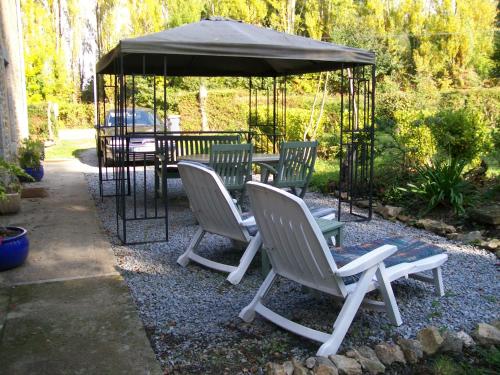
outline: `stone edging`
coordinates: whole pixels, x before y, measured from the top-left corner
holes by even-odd
[[[440,332],[436,327],[430,326],[423,329],[418,332],[416,339],[397,338],[396,343],[389,343],[383,342],[376,345],[372,348],[368,346],[363,346],[349,349],[342,355],[338,354],[327,357],[310,357],[303,361],[292,359],[281,364],[270,362],[266,364],[265,374],[272,375],[360,375],[364,373],[375,375],[384,373],[387,366],[397,363],[404,365],[417,363],[424,358],[439,353],[461,353],[464,347],[469,348],[479,345],[483,346],[500,345],[500,321],[496,320],[490,324],[480,323],[470,335],[463,331],[458,332],[448,331]]]

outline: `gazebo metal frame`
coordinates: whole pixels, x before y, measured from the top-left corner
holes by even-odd
[[[288,75],[325,71],[339,71],[340,117],[340,138],[339,149],[340,169],[337,190],[339,201],[338,206],[340,219],[342,206],[347,203],[350,214],[369,220],[372,216],[372,197],[374,150],[375,70],[374,53],[326,43],[260,28],[231,20],[212,19],[190,25],[205,25],[208,21],[226,21],[228,27],[239,26],[261,30],[272,38],[284,36],[285,47],[292,37],[315,44],[311,60],[297,58],[297,47],[291,52],[292,58],[240,56],[238,60],[234,52],[225,52],[219,44],[211,52],[204,51],[201,59],[207,59],[209,67],[214,57],[212,71],[207,71],[206,76],[243,76],[249,78],[248,130],[239,132],[250,142],[256,143],[261,150],[276,152],[280,141],[286,137],[287,79]],[[184,26],[148,36],[123,41],[113,50],[102,58],[97,65],[95,97],[96,105],[97,150],[99,157],[99,184],[101,197],[112,195],[116,200],[116,221],[118,238],[125,243],[142,243],[168,240],[168,213],[167,182],[162,184],[162,198],[158,195],[156,186],[148,179],[146,153],[138,161],[135,153],[130,153],[130,139],[151,138],[153,133],[140,133],[135,128],[136,92],[136,76],[153,77],[153,92],[154,136],[160,135],[193,133],[200,134],[204,132],[168,132],[167,127],[168,116],[167,77],[172,76],[201,75],[200,67],[194,63],[191,71],[183,64],[186,56],[197,57],[195,53],[187,51],[185,56],[177,55],[178,51],[172,51],[178,44],[159,46],[156,42],[162,34],[166,35],[180,28],[185,33]],[[160,234],[155,230],[130,235],[131,224],[140,220],[164,220],[164,233]],[[104,134],[106,106],[110,98],[105,89],[110,91],[117,114],[114,135]],[[111,169],[105,164],[105,152],[102,148],[103,140],[108,137],[119,146],[112,148],[114,164]],[[342,50],[343,55],[341,61],[325,58],[323,49],[331,46]],[[243,71],[231,66],[227,72],[219,71],[220,62],[227,58],[228,64],[240,61],[251,71]],[[265,124],[259,123],[259,90],[266,99],[267,115]],[[368,200],[367,215],[359,215],[352,208],[358,200]],[[145,47],[137,47],[139,41],[155,41],[153,52]],[[258,86],[258,80],[269,76],[272,80],[271,87]],[[108,183],[114,184],[114,192],[108,195],[104,186]],[[130,41],[136,50],[124,48],[124,41]],[[127,110],[132,109],[132,124],[128,124]],[[163,113],[163,124],[156,124],[157,115]],[[158,91],[157,78],[162,78],[162,85]],[[148,154],[153,156],[160,151],[156,149]],[[162,105],[157,106],[159,91]],[[201,41],[198,46],[206,47]],[[245,51],[243,43],[240,51]]]

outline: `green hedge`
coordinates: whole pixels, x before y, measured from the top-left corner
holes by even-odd
[[[59,128],[89,128],[94,126],[94,105],[86,103],[61,103],[59,106],[59,114],[58,118],[52,118],[53,130],[56,136]],[[49,135],[48,132],[47,109],[47,103],[28,104],[28,123],[30,134],[36,138],[43,139],[47,139]]]

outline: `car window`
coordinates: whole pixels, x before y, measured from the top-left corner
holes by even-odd
[[[135,124],[139,126],[154,126],[154,117],[152,111],[136,110],[135,113]],[[116,123],[116,117],[115,112],[109,112],[107,117],[106,126],[114,126]],[[127,110],[126,115],[126,122],[129,126],[133,124],[133,110]],[[161,126],[163,123],[161,119],[157,115],[157,126]]]

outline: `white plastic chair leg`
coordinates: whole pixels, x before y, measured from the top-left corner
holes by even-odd
[[[402,324],[402,320],[401,316],[393,290],[391,284],[386,275],[386,271],[385,264],[381,263],[378,268],[376,272],[377,282],[385,304],[387,315],[388,313],[389,318],[394,325],[399,326]]]
[[[444,296],[444,288],[442,276],[442,272],[441,267],[437,267],[432,270],[433,274],[435,289],[435,294],[438,296]]]
[[[177,263],[182,266],[186,267],[190,260],[190,255],[194,254],[194,250],[197,248],[203,237],[205,233],[205,231],[200,227],[195,234],[191,240],[185,252],[177,259]]]
[[[362,302],[375,273],[378,267],[374,266],[363,273],[357,283],[354,291],[350,294],[348,296],[340,312],[333,325],[333,332],[329,339],[320,347],[317,353],[318,356],[328,356],[337,352],[354,318]]]
[[[243,255],[237,268],[228,275],[227,279],[231,284],[235,285],[239,283],[250,265],[256,254],[262,245],[262,241],[260,233],[257,233],[252,239],[248,245]]]
[[[271,288],[276,276],[275,272],[271,269],[264,281],[257,292],[251,303],[241,310],[239,317],[246,322],[251,322],[255,317],[255,311],[256,307],[266,295],[270,288]]]

